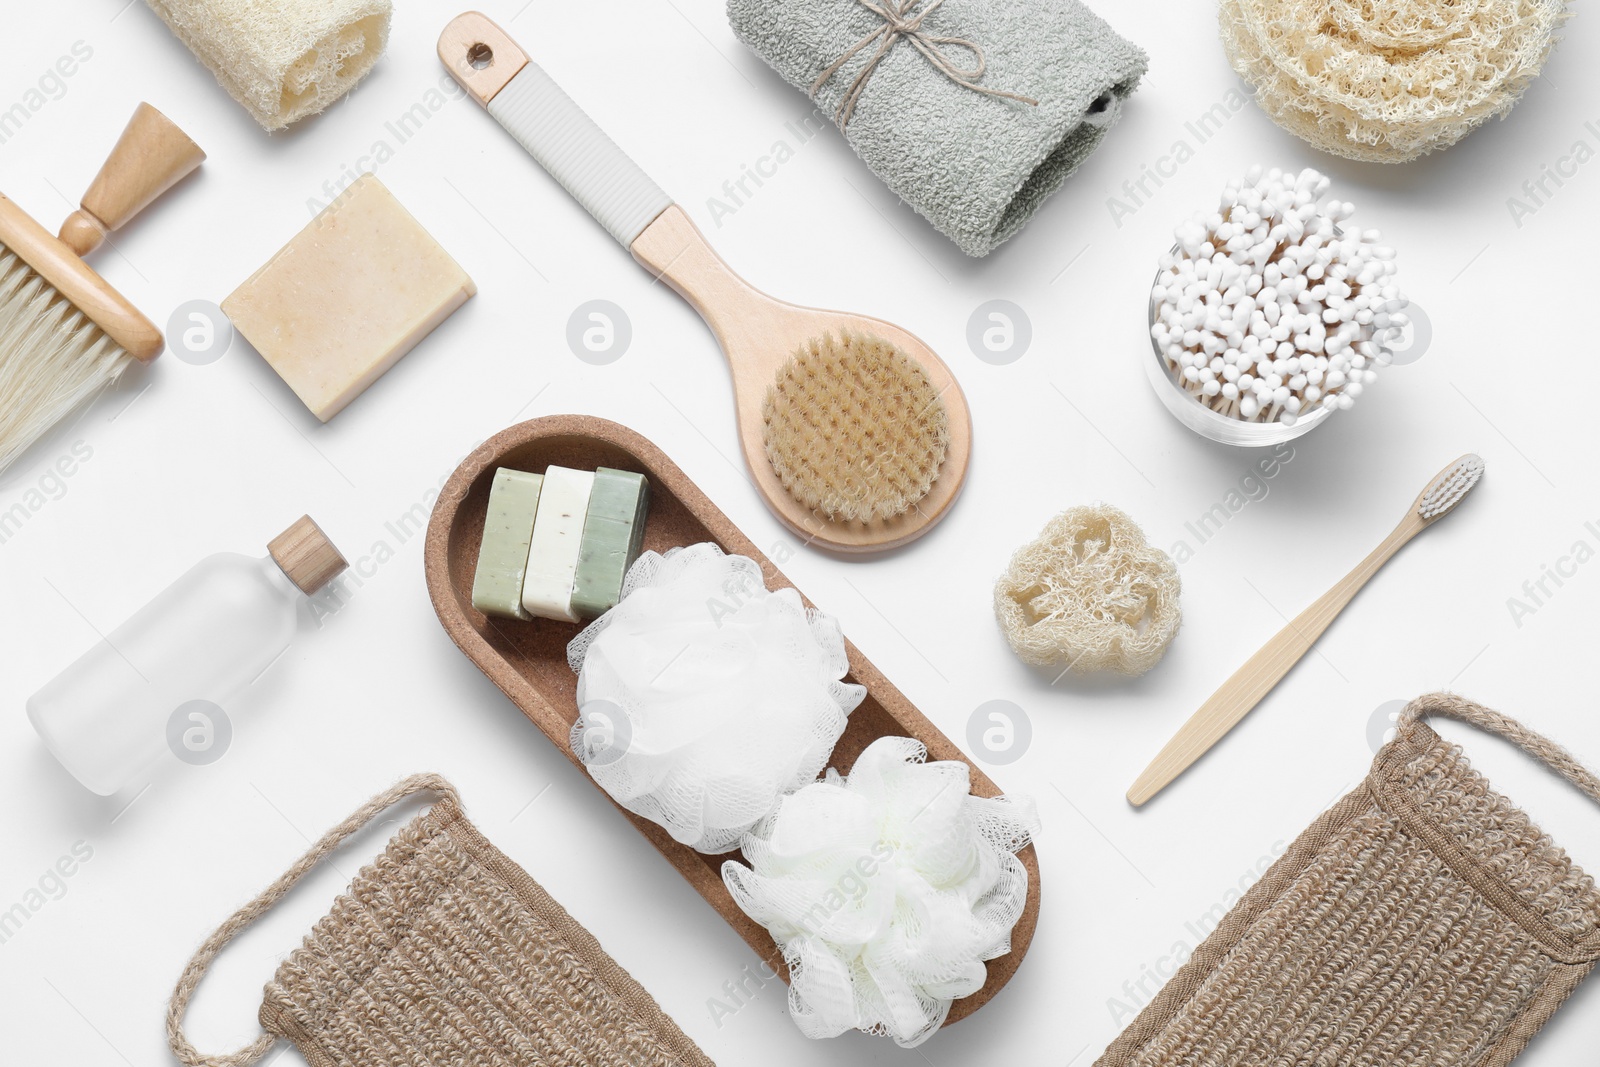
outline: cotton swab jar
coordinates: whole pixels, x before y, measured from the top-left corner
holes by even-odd
[[[1395,250],[1381,244],[1378,230],[1344,232],[1339,224],[1354,213],[1354,204],[1325,198],[1331,180],[1309,167],[1297,173],[1254,166],[1241,181],[1228,184],[1214,210],[1198,213],[1175,231],[1176,245],[1162,258],[1150,295],[1149,318],[1154,360],[1146,364],[1158,396],[1182,424],[1213,441],[1240,446],[1270,446],[1305,434],[1336,411],[1349,409],[1389,360],[1409,321],[1404,312],[1408,302],[1396,283]]]

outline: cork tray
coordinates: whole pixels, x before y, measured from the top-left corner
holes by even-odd
[[[471,587],[493,473],[500,466],[540,473],[550,464],[585,469],[606,466],[643,473],[650,481],[651,498],[644,547],[656,551],[707,541],[758,562],[771,589],[793,586],[660,449],[626,427],[594,417],[566,415],[534,419],[500,432],[468,456],[448,480],[433,511],[425,546],[425,571],[432,603],[447,633],[462,650],[591,782],[569,745],[569,730],[577,717],[576,676],[567,665],[566,646],[580,627],[541,619],[528,622],[487,618],[471,606]],[[925,743],[930,759],[969,762],[973,794],[992,797],[1002,792],[847,640],[850,680],[866,687],[868,696],[854,712],[829,764],[846,773],[863,748],[882,735],[909,735]],[[618,808],[747,943],[788,978],[768,932],[741,912],[724,886],[719,869],[726,856],[705,856],[679,843],[653,823]],[[987,963],[987,982],[977,993],[954,1002],[945,1025],[965,1017],[987,1002],[1012,976],[1030,945],[1038,919],[1040,876],[1036,853],[1031,845],[1018,854],[1029,875],[1029,901],[1012,935],[1012,951]]]

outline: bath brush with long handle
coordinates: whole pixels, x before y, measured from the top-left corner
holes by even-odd
[[[809,543],[842,553],[871,552],[900,546],[922,535],[947,512],[964,482],[971,451],[971,422],[964,395],[949,369],[922,341],[892,324],[864,316],[802,307],[774,299],[752,287],[726,267],[685,213],[500,28],[480,13],[469,12],[448,23],[439,40],[439,56],[455,79],[648,270],[667,283],[695,308],[717,337],[731,371],[741,445],[755,485],[779,519]]]
[[[1406,543],[1452,510],[1479,481],[1485,468],[1481,458],[1468,453],[1444,469],[1428,483],[1398,526],[1342,580],[1290,622],[1227,680],[1178,732],[1134,783],[1127,796],[1133,806],[1142,806],[1185,771],[1251,711],[1299,661],[1368,580]]]

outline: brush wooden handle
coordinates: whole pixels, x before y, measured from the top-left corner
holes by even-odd
[[[1286,626],[1237,670],[1193,715],[1137,779],[1126,796],[1132,805],[1141,807],[1186,770],[1249,713],[1304,656],[1353,597],[1394,554],[1429,524],[1412,509],[1392,533],[1348,574]]]
[[[141,102],[82,200],[80,208],[64,221],[58,237],[79,256],[88,255],[104,241],[107,233],[117,229],[197,167],[206,155],[184,132],[150,104]]]
[[[162,352],[163,338],[160,330],[65,244],[29,216],[12,201],[0,194],[0,245],[22,259],[63,297],[103,330],[112,340],[141,362],[149,362]]]
[[[682,296],[711,328],[725,352],[754,348],[766,356],[754,377],[759,376],[764,387],[791,356],[791,346],[765,344],[766,339],[793,328],[784,315],[790,308],[750,285],[724,262],[683,210],[674,204],[659,214],[638,236],[629,248],[636,261]],[[758,345],[740,345],[746,339],[756,340]]]

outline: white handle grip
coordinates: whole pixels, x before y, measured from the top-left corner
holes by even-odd
[[[645,227],[673,202],[539,66],[530,61],[487,103],[487,110],[624,248],[629,248]]]

